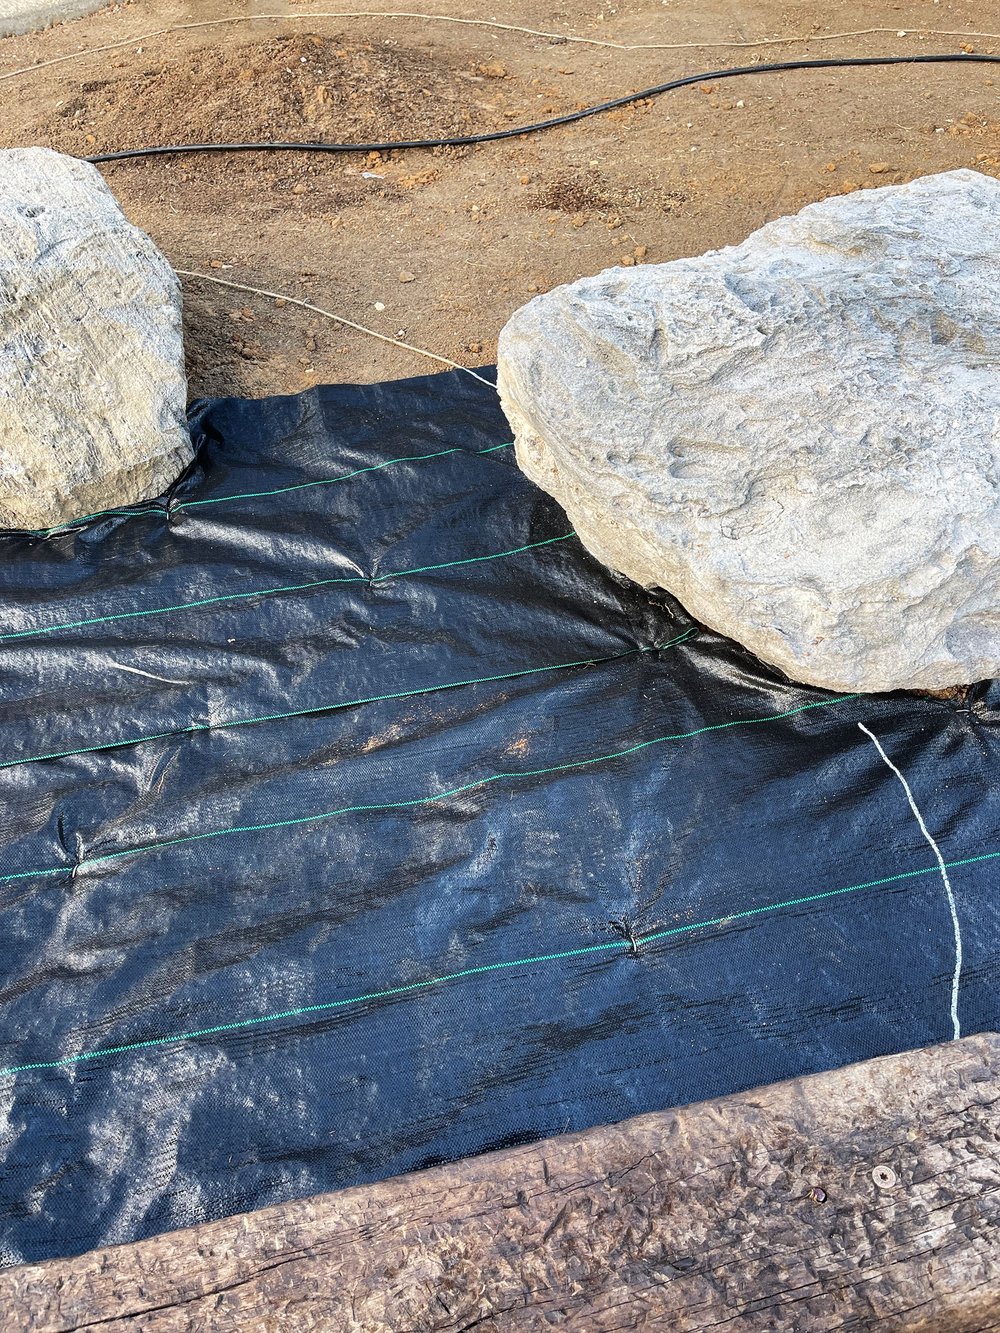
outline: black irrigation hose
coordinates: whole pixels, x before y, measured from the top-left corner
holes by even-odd
[[[842,57],[826,59],[789,61],[728,68],[682,77],[584,109],[528,125],[464,136],[368,143],[278,142],[203,144],[187,144],[149,147],[95,155],[84,159],[94,165],[143,157],[202,152],[287,151],[336,153],[357,152],[364,153],[396,150],[467,146],[508,139],[565,125],[689,85],[739,76],[812,69],[951,63],[1000,63],[1000,55],[971,53],[947,53],[909,56]]]

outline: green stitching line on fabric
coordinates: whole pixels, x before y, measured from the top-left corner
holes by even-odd
[[[223,722],[182,727],[159,733],[129,738],[0,762],[0,771],[16,766],[83,755],[140,744],[153,740],[214,731],[262,723],[295,719],[372,703],[405,699],[467,686],[501,682],[544,673],[622,660],[633,655],[662,650],[682,644],[698,632],[694,627],[677,637],[660,644],[642,646],[625,652],[445,683],[413,690],[388,693],[334,703],[317,705],[310,708]]]
[[[240,1029],[265,1023],[340,1008],[359,1003],[389,998],[421,990],[452,980],[532,963],[543,963],[603,951],[631,948],[630,941],[620,940],[548,954],[488,964],[426,980],[337,1001],[332,1001],[242,1020],[169,1036],[165,1036],[96,1051],[82,1053],[56,1061],[38,1062],[0,1069],[0,1078],[32,1070],[55,1068],[97,1058]]]
[[[730,728],[772,722],[818,708],[828,707],[860,697],[852,694],[799,706],[781,713],[757,718],[737,719],[696,729],[690,732],[664,735],[610,753],[539,769],[515,772],[503,771],[446,790],[434,795],[392,802],[365,803],[278,821],[219,829],[150,843],[82,860],[74,867],[66,866],[24,871],[0,876],[0,884],[37,876],[75,873],[125,857],[221,837],[269,831],[323,821],[348,814],[385,812],[429,805],[506,779],[513,780],[570,771],[625,757],[653,746]]]
[[[457,453],[465,453],[473,458],[513,447],[513,440],[501,444],[474,451],[465,450],[460,447],[452,447],[429,454],[389,459],[379,464],[356,469],[340,476],[304,482],[270,490],[236,494],[178,503],[174,508],[181,509],[208,506],[236,500],[263,498],[321,486],[327,486],[343,482],[364,474],[380,471],[398,464],[431,460]]]
[[[72,629],[130,618],[137,618],[278,594],[297,592],[334,585],[365,583],[372,586],[396,579],[429,572],[496,560],[565,541],[575,536],[575,531],[566,534],[483,556],[471,557],[424,566],[394,571],[378,576],[351,576],[316,580],[296,585],[290,585],[222,595],[190,602],[149,609],[115,613],[0,635],[0,642],[34,637],[63,630]]]
[[[930,867],[878,878],[859,884],[790,899],[777,904],[745,909],[708,921],[699,923],[695,926],[682,926],[656,932],[636,939],[638,945],[658,941],[703,926],[714,926],[749,918],[771,911],[819,901],[857,891],[939,872],[940,867],[936,864]],[[945,863],[949,869],[1000,857],[1000,851]]]
[[[516,967],[540,964],[604,952],[633,950],[632,941],[619,940],[561,951],[486,964],[403,985],[346,998],[238,1020],[227,1023],[81,1053],[56,1060],[32,1062],[0,1069],[0,1078],[27,1072],[59,1068],[97,1059],[224,1033],[298,1017],[401,996],[454,981]],[[726,925],[731,922],[874,887],[940,872],[936,864],[925,868],[883,877],[834,890],[798,897],[660,931],[636,938],[635,945],[640,947],[673,936]],[[1000,856],[999,851],[947,862],[949,869],[986,861]]]
[[[366,473],[378,471],[402,463],[409,463],[430,460],[456,453],[465,453],[474,457],[513,447],[514,441],[510,441],[480,450],[471,451],[455,447],[424,455],[399,457],[387,460],[380,464],[358,469],[332,478],[324,478],[269,490],[228,495],[200,500],[182,501],[172,506],[173,510],[178,510],[224,503],[237,500],[270,497],[312,487],[333,485]],[[150,507],[142,510],[112,509],[96,512],[57,526],[38,530],[27,530],[29,536],[44,537],[71,531],[97,518],[161,515],[166,511],[162,508]]]

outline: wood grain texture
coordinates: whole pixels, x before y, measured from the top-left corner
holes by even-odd
[[[879,1330],[883,1333],[984,1333],[1000,1324],[1000,1036],[984,1035],[590,1131],[491,1154],[375,1185],[312,1198],[62,1262],[22,1267],[0,1275],[3,1333],[150,1330],[156,1333],[418,1330],[422,1333],[563,1328],[596,1331],[664,1327],[673,1330]]]

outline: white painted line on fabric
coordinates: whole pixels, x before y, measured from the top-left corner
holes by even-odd
[[[898,779],[904,789],[908,802],[923,835],[936,856],[945,888],[953,927],[955,943],[955,966],[952,980],[950,1013],[952,1021],[954,1039],[960,1039],[961,1031],[958,1009],[959,988],[962,965],[962,940],[955,899],[944,859],[938,846],[928,829],[904,775],[889,757],[877,737],[862,723],[858,723],[859,728],[871,739],[885,763]]]
[[[191,682],[164,677],[136,668],[132,667],[109,658],[111,665],[120,670],[163,683],[179,685],[186,685]]]

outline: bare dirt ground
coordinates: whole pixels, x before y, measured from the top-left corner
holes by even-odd
[[[789,72],[700,84],[566,128],[473,149],[398,152],[377,157],[288,154],[202,155],[114,164],[102,169],[128,214],[156,240],[175,266],[294,295],[472,366],[493,361],[498,333],[509,314],[536,292],[614,264],[656,263],[738,241],[763,222],[825,196],[962,166],[1000,176],[1000,65],[943,66]],[[557,0],[544,8],[517,0],[496,11],[479,1],[421,0],[434,13],[520,24],[604,43],[702,43],[677,50],[629,51],[423,18],[320,17],[318,11],[348,6],[286,0],[133,0],[38,34],[0,40],[0,145],[41,144],[79,155],[165,142],[318,138],[339,141],[461,134],[528,122],[689,73],[772,60],[960,50],[1000,52],[1000,0],[928,0],[859,4],[854,0]],[[293,392],[322,381],[367,381],[429,372],[434,364],[284,304],[184,280],[192,394]],[[23,67],[116,41],[129,44],[9,77]],[[914,36],[919,28],[995,31],[996,37]],[[150,35],[157,29],[249,15],[249,21]],[[774,35],[807,36],[789,45],[739,46]],[[890,32],[823,39],[827,34],[878,26]]]

